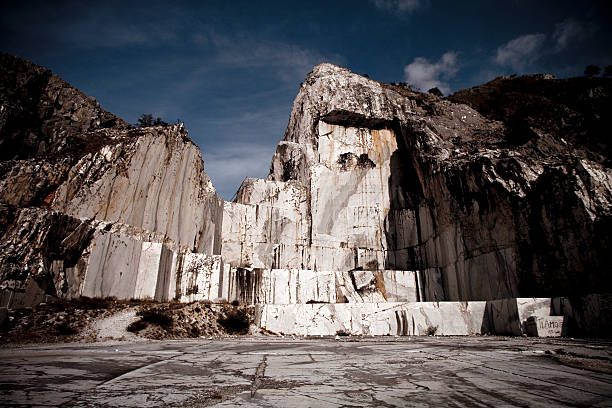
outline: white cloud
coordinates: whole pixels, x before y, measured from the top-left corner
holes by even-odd
[[[302,79],[318,64],[324,62],[333,62],[341,65],[344,59],[338,55],[325,56],[315,50],[304,48],[294,44],[259,39],[251,33],[245,32],[229,35],[211,31],[207,37],[216,50],[216,55],[208,62],[220,66],[240,67],[245,69],[268,68],[277,74],[280,79],[291,82]]]
[[[378,8],[387,11],[398,13],[411,13],[417,10],[425,5],[426,1],[422,0],[372,0],[372,3]]]
[[[457,61],[457,54],[454,52],[446,52],[437,62],[433,63],[422,57],[415,58],[413,62],[404,68],[406,82],[424,91],[428,90],[435,87],[439,88],[445,94],[450,91],[450,85],[444,81],[454,76],[458,70]]]
[[[540,57],[542,48],[546,39],[546,35],[541,33],[537,33],[535,34],[529,34],[518,37],[501,46],[497,49],[497,53],[495,57],[495,61],[498,65],[511,67],[516,70],[521,70],[525,67],[531,64]]]
[[[556,51],[562,51],[570,45],[585,39],[593,34],[595,30],[595,27],[586,25],[578,21],[571,19],[565,19],[563,22],[556,24],[554,33],[553,33],[552,37],[555,42]]]

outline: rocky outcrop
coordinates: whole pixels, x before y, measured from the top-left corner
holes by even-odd
[[[538,151],[550,156],[567,154],[569,146],[560,139],[568,142],[573,155],[610,166],[611,151],[612,147],[607,138],[612,121],[608,113],[612,108],[611,87],[609,78],[593,77],[582,77],[567,79],[558,79],[550,75],[539,74],[517,77],[499,77],[485,84],[456,92],[447,98],[453,102],[467,104],[489,119],[503,122],[506,128],[505,140],[507,144],[518,150],[533,154]]]
[[[190,248],[195,252],[219,253],[221,246],[220,238],[222,201],[217,196],[210,180],[205,173],[200,151],[187,136],[187,131],[180,125],[132,130],[127,135],[122,131],[103,131],[119,143],[104,146],[98,151],[83,156],[70,170],[65,181],[53,192],[50,207],[55,210],[80,218],[89,218],[127,224],[144,230],[163,234],[169,239]]]
[[[176,285],[177,278],[183,275],[183,259],[194,253],[206,256],[220,255],[223,200],[218,198],[204,168],[199,148],[188,138],[182,124],[136,129],[100,108],[95,99],[88,97],[45,69],[3,53],[0,58],[3,73],[0,97],[0,139],[2,153],[0,165],[0,244],[3,250],[0,256],[0,288],[3,305],[15,307],[37,304],[48,295],[65,298],[80,296],[173,299],[189,289]]]
[[[610,291],[611,203],[612,172],[607,165],[606,148],[590,154],[591,143],[573,144],[565,118],[550,110],[540,121],[527,119],[520,128],[516,118],[505,122],[484,116],[472,107],[364,78],[339,67],[326,64],[316,67],[303,84],[294,105],[287,131],[271,163],[270,181],[296,181],[305,187],[310,206],[311,254],[323,247],[344,260],[344,268],[420,270],[440,274],[446,300],[487,300],[521,296],[581,294]],[[576,132],[587,132],[589,140],[605,145],[603,112],[612,92],[612,81],[603,78],[582,93],[581,102],[572,105],[573,119],[583,124]],[[451,99],[468,102],[474,90],[454,95]],[[519,89],[534,78],[507,79]],[[583,79],[564,80],[574,88],[581,88]],[[308,264],[316,269],[316,258],[311,255]],[[551,83],[546,90],[565,86]],[[488,102],[471,104],[480,109]],[[537,81],[557,81],[544,76]],[[588,125],[600,117],[597,127]],[[568,92],[565,99],[570,100],[575,96]]]
[[[74,163],[87,154],[98,150],[101,146],[114,143],[104,132],[89,133],[101,129],[126,129],[130,126],[122,120],[102,109],[93,97],[88,97],[46,69],[7,54],[0,54],[0,64],[3,73],[0,80],[0,201],[15,206],[44,205],[47,198],[64,179]]]
[[[2,161],[24,159],[47,156],[71,156],[81,154],[85,151],[96,150],[98,143],[96,138],[85,136],[87,132],[99,129],[112,128],[128,128],[127,123],[101,108],[94,98],[87,96],[44,68],[7,54],[0,54],[0,64],[4,70],[0,80],[0,101],[2,108],[0,112],[0,157]]]

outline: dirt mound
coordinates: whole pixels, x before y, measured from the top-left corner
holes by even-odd
[[[72,342],[79,341],[89,342],[113,339],[172,339],[247,334],[253,319],[254,307],[235,304],[212,304],[208,302],[193,302],[188,304],[175,302],[157,302],[146,300],[119,300],[112,298],[98,299],[84,298],[44,304],[31,308],[8,310],[8,317],[0,329],[0,344]]]
[[[254,308],[250,306],[241,306],[237,304],[213,304],[206,302],[195,302],[190,304],[170,303],[151,304],[141,307],[136,314],[140,319],[133,322],[126,327],[128,331],[150,339],[185,338],[191,338],[203,336],[215,336],[231,334],[247,334],[253,319]]]

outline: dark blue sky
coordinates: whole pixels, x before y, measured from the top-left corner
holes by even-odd
[[[0,49],[47,67],[90,96],[95,96],[104,108],[134,124],[141,113],[151,113],[171,122],[181,119],[204,154],[205,167],[220,195],[230,200],[244,177],[266,177],[274,148],[283,135],[293,100],[305,75],[319,62],[332,62],[385,82],[406,81],[424,90],[436,85],[446,93],[481,83],[502,74],[548,72],[561,77],[581,75],[586,64],[612,65],[612,15],[608,1],[547,1],[527,0],[489,1],[379,0],[276,2],[233,1],[169,2],[143,1],[90,2],[12,1],[4,0],[0,6]]]

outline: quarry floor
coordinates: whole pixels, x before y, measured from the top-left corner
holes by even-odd
[[[612,406],[612,341],[593,340],[489,337],[422,337],[290,339],[265,336],[171,341],[79,343],[11,346],[0,349],[0,406],[156,407],[163,406],[199,407],[209,406],[290,407],[307,407],[502,406]]]

